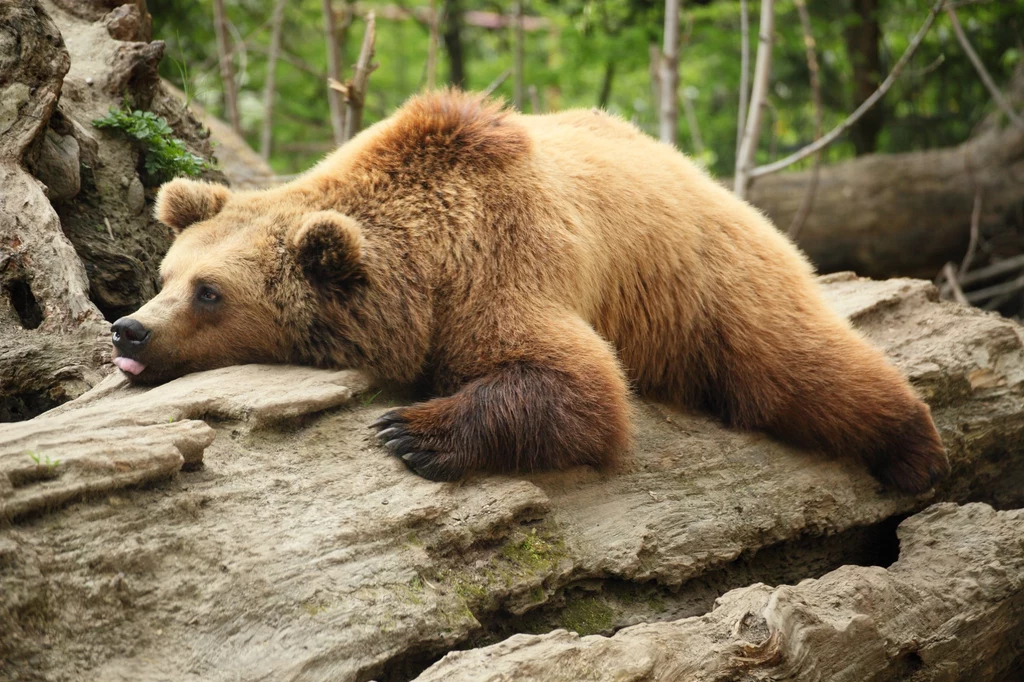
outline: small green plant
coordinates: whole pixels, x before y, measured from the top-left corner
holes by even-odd
[[[173,131],[165,119],[151,112],[133,110],[126,105],[121,109],[112,108],[107,116],[93,121],[93,125],[99,128],[119,130],[142,147],[144,155],[144,166],[147,173],[155,182],[162,182],[180,176],[196,177],[213,166],[201,157],[188,151],[183,142],[173,136]]]
[[[38,452],[28,451],[27,454],[38,467],[43,467],[50,471],[54,470],[60,464],[61,460],[53,460],[47,455],[42,457]]]
[[[180,61],[171,56],[169,58],[177,70],[182,83],[182,89],[185,95],[184,107],[187,108],[196,97],[198,93],[190,77],[188,67],[188,61],[180,47],[182,43],[179,33],[176,31],[177,44],[179,48]]]
[[[370,406],[375,400],[384,391],[382,389],[371,395],[362,397],[362,405],[365,407]]]

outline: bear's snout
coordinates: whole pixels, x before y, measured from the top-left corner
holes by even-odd
[[[120,351],[127,353],[139,351],[150,341],[151,331],[146,329],[139,321],[129,318],[120,318],[111,327],[113,345]]]
[[[136,359],[136,354],[143,350],[150,340],[153,333],[138,321],[130,318],[120,318],[111,326],[112,342],[119,355],[113,359],[114,364],[127,373],[137,376],[146,366]]]

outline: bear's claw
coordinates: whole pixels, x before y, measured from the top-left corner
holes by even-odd
[[[419,439],[410,435],[403,435],[389,440],[384,443],[385,447],[397,456],[401,456],[419,449]]]
[[[444,457],[437,452],[429,451],[417,451],[404,453],[401,458],[412,471],[424,478],[438,482],[446,482],[459,480],[464,472],[444,465]]]
[[[376,436],[391,455],[398,457],[415,473],[427,479],[435,481],[451,481],[459,479],[463,473],[445,465],[446,457],[437,452],[425,448],[421,437],[410,432],[407,421],[400,410],[393,410],[386,413],[368,426],[377,430]]]
[[[386,427],[394,425],[397,422],[403,422],[405,421],[399,410],[391,410],[380,417],[368,426],[368,428],[375,429],[383,429]]]
[[[385,443],[393,437],[399,435],[401,432],[401,428],[394,426],[390,427],[378,432],[376,435],[378,439]]]

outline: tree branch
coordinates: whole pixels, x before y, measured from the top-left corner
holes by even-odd
[[[952,263],[947,262],[943,269],[943,274],[948,282],[955,300],[962,305],[970,305],[958,281],[957,277],[956,270]]]
[[[1004,97],[970,43],[959,21],[954,6],[946,5],[946,12],[950,19],[955,34],[959,43],[971,62],[983,83],[1000,109],[1004,112],[1012,123],[1018,127],[1024,129],[1024,120],[1011,106]]]
[[[491,82],[482,92],[485,97],[489,96],[497,90],[512,73],[512,69],[507,69]]]
[[[734,191],[740,198],[744,198],[752,175],[751,171],[759,140],[764,107],[767,99],[771,68],[772,46],[774,35],[774,0],[762,0],[759,27],[759,40],[749,107],[742,140],[737,156],[737,166],[734,185]]]
[[[980,187],[976,190],[971,217],[969,246],[958,271],[958,277],[962,279],[967,274],[975,256],[979,239],[980,227],[980,219],[982,207],[982,191]]]
[[[943,7],[945,0],[936,0],[925,21],[887,77],[873,94],[867,99],[847,118],[819,140],[776,162],[752,169],[749,174],[751,179],[777,172],[825,148],[837,139],[885,95],[910,59],[919,47],[924,37],[933,24],[937,14]]]

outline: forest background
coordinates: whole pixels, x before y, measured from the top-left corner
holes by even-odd
[[[376,63],[366,95],[364,126],[384,117],[431,80],[471,90],[489,89],[512,102],[516,96],[517,11],[522,11],[522,110],[540,113],[576,107],[603,107],[658,137],[658,64],[664,42],[666,3],[648,0],[588,0],[508,2],[446,0],[429,3],[350,2],[346,0],[216,0],[222,7],[237,94],[239,128],[253,147],[260,150],[264,118],[270,110],[272,137],[266,153],[276,173],[291,174],[307,168],[335,145],[329,103],[330,51],[325,34],[326,12],[331,11],[342,79],[348,77],[359,52],[368,11],[376,14]],[[959,47],[951,26],[940,16],[884,99],[822,154],[825,165],[870,152],[890,153],[950,146],[964,141],[994,105],[990,94]],[[741,73],[741,2],[726,0],[683,1],[680,14],[678,146],[723,178],[735,170]],[[807,0],[807,8],[819,66],[823,124],[826,131],[846,118],[883,80],[921,26],[931,4],[920,0]],[[815,139],[815,114],[804,34],[793,0],[775,2],[774,46],[766,113],[756,160],[761,165],[798,149]],[[215,0],[150,0],[155,36],[168,44],[160,73],[216,115],[227,117],[216,30]],[[995,82],[1005,84],[1023,55],[1024,0],[959,3],[959,18],[971,43]],[[276,11],[280,2],[280,40],[271,109],[264,104]],[[751,3],[750,52],[757,51],[757,3]],[[793,168],[809,166],[810,157]]]

